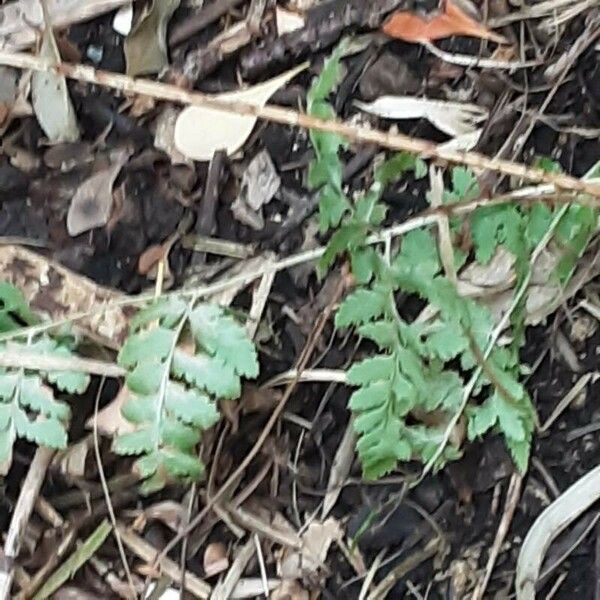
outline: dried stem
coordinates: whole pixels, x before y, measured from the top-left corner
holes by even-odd
[[[175,86],[146,79],[134,79],[125,75],[96,69],[85,65],[64,63],[57,66],[47,59],[24,53],[15,53],[0,51],[0,64],[17,68],[57,73],[69,78],[122,91],[127,93],[143,95],[180,104],[201,106],[223,112],[255,117],[272,122],[337,134],[353,142],[373,144],[395,150],[407,151],[426,159],[433,159],[448,163],[465,165],[475,169],[490,170],[535,183],[549,183],[557,189],[574,191],[600,197],[600,185],[588,182],[566,175],[546,172],[541,169],[506,160],[486,156],[479,153],[450,150],[429,141],[401,134],[359,127],[337,120],[325,120],[282,107],[267,105],[263,107],[248,103],[227,101],[202,93],[189,91]]]
[[[12,517],[4,546],[4,554],[0,568],[0,600],[6,600],[10,599],[10,593],[14,576],[15,562],[19,554],[22,538],[46,474],[47,469],[54,454],[54,450],[42,446],[37,449],[21,489]]]

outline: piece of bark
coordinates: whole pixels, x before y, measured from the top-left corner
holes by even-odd
[[[174,47],[182,43],[195,34],[201,31],[208,26],[217,21],[231,10],[243,2],[245,0],[218,0],[200,10],[197,14],[189,17],[185,20],[173,26],[171,34],[169,38],[169,46]]]
[[[304,28],[285,34],[271,41],[248,50],[241,55],[240,63],[242,75],[246,78],[253,79],[267,71],[274,70],[295,62],[308,54],[322,51],[336,43],[347,28],[361,28],[373,29],[378,28],[389,13],[404,4],[406,0],[373,0],[369,2],[362,0],[331,0],[317,6],[310,11]]]

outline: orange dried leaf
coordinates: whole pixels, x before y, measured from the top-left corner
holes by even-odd
[[[507,41],[503,37],[491,31],[470,17],[451,1],[447,0],[445,4],[445,11],[430,18],[422,17],[408,11],[400,11],[392,15],[383,26],[384,33],[394,38],[409,42],[429,42],[457,35],[481,38],[501,43]]]
[[[143,275],[147,275],[153,267],[155,267],[159,261],[165,259],[165,248],[163,244],[157,244],[149,247],[141,254],[138,260],[138,272]]]

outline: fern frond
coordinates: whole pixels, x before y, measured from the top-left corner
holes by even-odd
[[[172,480],[198,480],[204,475],[204,468],[197,454],[197,447],[203,432],[212,427],[220,418],[216,403],[217,399],[234,399],[241,394],[241,377],[255,377],[258,373],[258,362],[255,348],[240,324],[221,307],[203,303],[191,306],[176,298],[159,299],[139,313],[134,323],[133,333],[128,337],[119,354],[119,363],[129,371],[125,381],[132,395],[122,409],[123,416],[136,428],[133,432],[115,437],[112,448],[117,454],[137,456],[136,469],[144,481],[141,489],[146,493],[156,491]]]

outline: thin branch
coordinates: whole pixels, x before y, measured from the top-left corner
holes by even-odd
[[[146,79],[134,79],[122,74],[94,69],[86,65],[63,63],[54,66],[48,59],[24,53],[13,53],[0,50],[0,64],[17,68],[48,72],[55,72],[69,78],[133,94],[138,94],[185,105],[196,105],[228,113],[259,118],[267,121],[337,134],[354,142],[373,144],[395,150],[407,151],[423,158],[465,165],[475,169],[486,169],[535,183],[548,183],[558,189],[576,191],[600,198],[600,186],[566,175],[546,172],[542,169],[529,166],[472,152],[458,151],[445,148],[430,141],[376,129],[368,129],[337,120],[321,119],[289,109],[272,105],[261,106],[237,101],[233,102],[198,92],[192,92],[175,86]]]
[[[523,478],[521,474],[515,473],[511,478],[506,496],[505,509],[499,524],[486,566],[485,574],[476,586],[470,600],[483,600],[489,582],[503,543],[510,528],[521,494],[521,490]]]
[[[8,349],[0,352],[0,367],[18,368],[22,368],[35,371],[67,371],[80,372],[114,378],[122,377],[126,374],[126,370],[115,364],[97,360],[74,357],[64,357],[38,354],[34,352],[25,352]]]
[[[96,394],[94,407],[93,430],[94,453],[103,492],[107,508],[111,523],[112,532],[116,542],[121,561],[126,575],[129,588],[133,598],[137,597],[135,587],[122,540],[119,531],[110,493],[105,475],[100,449],[100,445],[98,431],[98,415],[100,398],[105,384],[105,378],[102,378]]]
[[[403,222],[392,226],[368,237],[366,241],[367,245],[381,244],[419,228],[437,223],[440,215],[460,216],[470,214],[480,207],[512,202],[527,204],[540,201],[555,204],[569,204],[575,202],[584,205],[599,208],[600,204],[597,199],[586,196],[577,196],[573,193],[556,194],[551,184],[522,189],[490,199],[480,199],[427,210],[420,214]],[[327,248],[319,247],[308,251],[298,253],[274,262],[267,262],[253,270],[248,269],[242,273],[208,285],[173,291],[163,294],[162,298],[175,297],[189,297],[206,298],[235,287],[249,285],[256,280],[266,275],[293,268],[299,265],[315,261],[322,257]],[[37,335],[85,319],[97,316],[119,307],[140,305],[155,299],[155,292],[134,296],[126,296],[90,310],[78,312],[59,320],[0,334],[0,342],[32,335]],[[590,179],[589,182],[600,183],[600,179]]]
[[[20,491],[7,534],[4,546],[4,554],[0,571],[0,600],[9,600],[14,575],[15,561],[18,556],[25,530],[46,474],[47,469],[56,451],[41,445],[36,451]]]
[[[198,526],[217,502],[222,499],[233,486],[259,453],[263,445],[278,421],[289,399],[292,395],[299,381],[299,377],[307,366],[309,361],[335,306],[342,296],[346,285],[346,278],[342,276],[329,303],[318,317],[303,349],[296,362],[297,377],[289,383],[258,438],[250,450],[233,472],[222,485],[218,492],[208,499],[205,506],[185,528],[180,531],[163,549],[157,558],[155,564],[160,562],[183,538]]]

